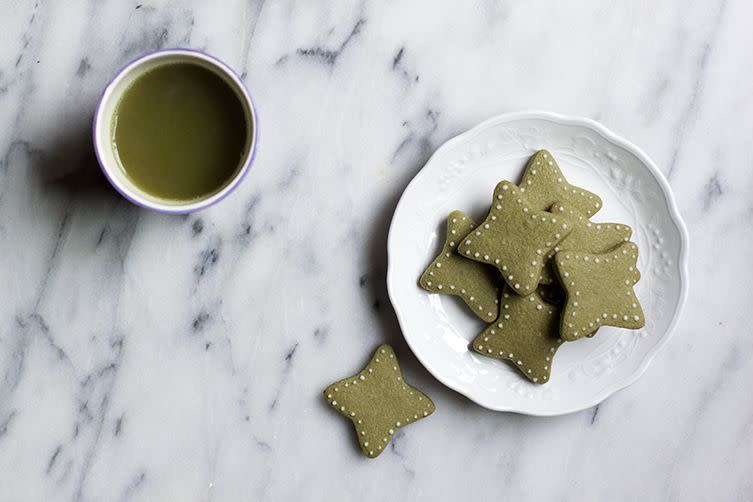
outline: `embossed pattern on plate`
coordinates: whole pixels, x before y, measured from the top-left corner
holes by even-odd
[[[687,232],[664,176],[641,150],[590,119],[565,117],[547,112],[524,112],[498,116],[451,140],[439,148],[403,193],[393,216],[388,241],[388,291],[406,341],[423,365],[441,382],[487,408],[536,415],[560,415],[594,406],[616,391],[634,382],[644,372],[654,355],[669,338],[687,293]],[[605,205],[591,220],[623,222],[634,227],[633,239],[640,247],[639,266],[643,277],[635,289],[648,319],[645,327],[637,332],[604,327],[596,337],[562,345],[555,359],[550,382],[542,386],[530,383],[505,362],[471,353],[467,345],[485,327],[454,297],[426,293],[416,283],[443,243],[446,214],[455,209],[465,210],[479,221],[485,217],[495,184],[503,178],[518,183],[527,158],[542,147],[552,152],[570,182],[598,193]]]

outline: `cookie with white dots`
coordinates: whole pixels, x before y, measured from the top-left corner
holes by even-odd
[[[569,183],[563,174],[552,154],[546,150],[539,150],[530,159],[525,169],[520,186],[526,193],[533,209],[544,210],[549,208],[556,202],[560,201],[569,203],[580,212],[589,217],[596,213],[602,206],[602,200],[598,195]]]
[[[501,299],[500,317],[473,340],[471,345],[474,351],[483,355],[508,361],[533,383],[542,384],[549,382],[554,357],[558,349],[563,342],[559,332],[560,308],[545,301],[535,292],[527,296],[520,296],[504,292]]]
[[[526,196],[526,191],[507,181],[502,181],[495,188],[491,207],[487,217],[478,227],[464,238],[458,247],[458,252],[463,256],[479,262],[495,266],[501,273],[508,286],[519,295],[528,295],[535,291],[547,254],[572,231],[566,219],[557,215],[533,208]]]
[[[360,448],[367,457],[375,458],[385,450],[396,431],[401,428],[428,416],[435,411],[435,406],[429,397],[417,389],[405,383],[394,350],[387,344],[378,346],[369,362],[363,370],[352,376],[338,381],[329,386],[323,393],[324,398],[328,405],[353,423]]]
[[[641,277],[637,268],[638,246],[632,242],[626,242],[611,251],[600,254],[590,254],[577,251],[560,251],[554,256],[555,269],[566,295],[566,301],[562,313],[560,324],[560,334],[565,341],[572,341],[587,335],[602,326],[612,326],[630,329],[639,329],[645,325],[644,313],[634,291],[634,286]]]
[[[462,211],[454,211],[448,216],[446,240],[440,253],[427,268],[419,280],[419,285],[429,292],[456,296],[462,299],[472,312],[487,322],[495,319],[498,313],[499,286],[501,282],[494,267],[480,263],[464,258],[456,252],[458,246],[466,236],[476,228],[476,223]]]
[[[571,204],[566,202],[557,202],[549,209],[553,214],[561,216],[571,222],[572,232],[551,250],[546,257],[547,265],[542,271],[540,282],[548,285],[555,280],[552,259],[555,253],[561,251],[572,251],[576,250],[586,253],[596,254],[606,252],[625,242],[629,241],[633,231],[630,226],[618,223],[602,223],[592,222]]]

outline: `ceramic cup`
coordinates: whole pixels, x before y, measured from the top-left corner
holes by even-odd
[[[105,89],[100,99],[93,122],[93,143],[100,167],[113,187],[127,199],[140,206],[165,213],[182,214],[204,209],[220,201],[236,188],[249,170],[255,153],[258,127],[255,108],[248,92],[238,75],[224,63],[213,57],[200,52],[183,49],[169,49],[146,54],[133,61],[120,70]],[[240,159],[237,171],[225,184],[221,189],[200,198],[188,201],[180,201],[158,198],[138,188],[126,175],[118,160],[113,141],[114,117],[118,104],[124,93],[135,80],[146,72],[158,66],[173,63],[193,63],[212,71],[224,80],[236,94],[243,108],[248,127],[245,148],[245,155]]]

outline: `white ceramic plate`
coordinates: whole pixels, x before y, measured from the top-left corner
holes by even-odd
[[[441,382],[486,408],[536,415],[557,415],[589,408],[637,380],[670,335],[686,298],[688,235],[666,180],[650,159],[641,150],[594,121],[541,112],[525,112],[499,116],[485,122],[441,146],[405,190],[394,213],[388,240],[388,291],[407,342],[419,360]],[[639,262],[642,278],[635,289],[648,321],[642,330],[633,331],[604,327],[596,337],[562,345],[554,362],[550,382],[544,385],[531,384],[506,362],[469,352],[468,344],[485,326],[455,297],[427,293],[417,285],[418,278],[443,245],[447,213],[455,209],[464,210],[480,222],[486,215],[494,186],[502,179],[518,182],[527,159],[541,147],[551,151],[570,182],[595,192],[603,198],[603,208],[591,220],[625,222],[634,228],[633,239],[640,248]]]

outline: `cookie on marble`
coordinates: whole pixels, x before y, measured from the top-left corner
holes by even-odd
[[[494,265],[502,274],[504,280],[517,294],[526,295],[531,294],[538,284],[545,257],[558,243],[570,233],[570,228],[564,219],[549,212],[533,209],[522,190],[509,181],[502,181],[495,188],[492,204],[487,218],[473,231],[464,238],[457,251],[466,257],[479,262]]]
[[[471,310],[479,317],[488,322],[496,318],[498,311],[499,286],[500,282],[496,271],[493,267],[469,260],[456,253],[457,247],[464,237],[476,227],[475,223],[462,211],[452,211],[448,217],[447,222],[447,233],[444,245],[440,253],[428,267],[419,280],[420,286],[430,292],[457,296],[462,299]]]
[[[596,213],[602,206],[602,202],[599,196],[587,190],[570,184],[563,174],[551,153],[546,150],[539,150],[530,159],[525,169],[520,186],[525,192],[530,202],[532,209],[543,210],[548,209],[556,202],[560,201],[569,203],[580,212],[589,217]]]
[[[355,375],[341,380],[327,387],[323,394],[326,401],[330,406],[353,423],[360,448],[367,457],[375,458],[385,450],[395,432],[400,428],[426,417],[435,411],[435,405],[427,396],[417,389],[405,383],[394,350],[387,344],[378,347],[366,367]]]
[[[559,214],[570,222],[572,229],[571,233],[558,244],[554,248],[546,257],[546,265],[542,272],[540,282],[548,285],[555,280],[552,259],[555,253],[561,251],[573,251],[577,250],[585,253],[596,254],[607,252],[624,242],[628,242],[632,234],[632,230],[630,226],[618,223],[600,223],[592,222],[572,205],[565,202],[556,202],[549,210],[554,214]]]
[[[637,267],[638,248],[634,242],[627,242],[606,253],[598,254],[591,254],[574,251],[560,251],[554,256],[555,269],[566,294],[566,300],[560,323],[560,334],[565,341],[572,341],[587,335],[602,326],[612,326],[631,329],[639,329],[645,325],[644,314],[634,291],[634,286],[641,277]]]
[[[559,347],[563,342],[559,332],[560,307],[545,302],[536,291],[528,296],[519,296],[505,291],[502,296],[500,314],[497,320],[473,340],[472,347],[475,352],[487,356],[509,361],[527,378],[534,383],[543,384],[549,381],[553,359]]]

